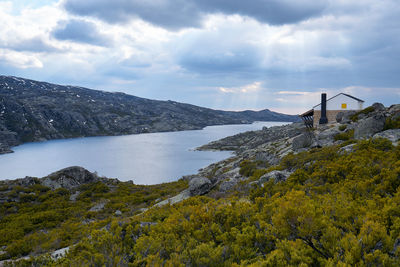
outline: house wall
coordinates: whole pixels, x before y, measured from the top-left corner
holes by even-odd
[[[349,110],[361,110],[363,107],[363,102],[361,102],[347,96],[341,94],[327,101],[327,111],[333,111],[342,110],[340,111]],[[320,104],[314,108],[314,113],[315,111],[319,111],[321,110],[321,106]],[[342,104],[346,104],[346,108],[342,107]]]

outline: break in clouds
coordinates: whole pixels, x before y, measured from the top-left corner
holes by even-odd
[[[370,103],[379,101],[389,105],[400,95],[398,70],[400,66],[400,23],[397,17],[400,12],[400,3],[395,0],[372,1],[286,0],[225,1],[163,0],[142,1],[121,0],[111,1],[95,0],[80,1],[76,0],[44,1],[34,6],[28,0],[21,0],[19,5],[12,1],[0,1],[0,70],[2,74],[13,75],[59,83],[71,84],[113,91],[122,91],[143,97],[181,101],[214,108],[235,109],[255,109],[270,108],[274,110],[293,113],[300,112],[316,102],[321,91],[331,94],[342,92],[354,94]],[[237,88],[249,88],[257,83],[257,90],[240,90]]]

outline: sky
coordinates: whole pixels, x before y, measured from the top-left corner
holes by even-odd
[[[292,114],[299,114],[319,103],[321,91],[331,96],[343,92],[365,100],[365,106],[379,101],[387,106],[400,102],[400,0],[394,0],[212,0],[112,0],[0,0],[0,75],[10,75],[61,84],[73,85],[109,91],[117,91],[147,98],[183,102],[211,108],[228,110],[265,109]]]

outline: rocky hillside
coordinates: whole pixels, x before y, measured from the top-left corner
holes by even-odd
[[[89,136],[135,134],[140,133],[200,129],[209,125],[235,124],[248,123],[256,121],[294,121],[299,119],[295,116],[286,115],[266,110],[256,112],[252,111],[234,112],[216,110],[170,101],[160,101],[145,99],[122,93],[112,93],[71,86],[64,86],[14,77],[0,76],[0,153],[10,152],[10,147],[26,142],[65,138]]]
[[[244,161],[262,162],[264,166],[275,166],[279,165],[284,157],[291,154],[295,154],[312,149],[334,146],[341,146],[341,151],[347,152],[352,151],[358,140],[383,138],[387,139],[396,146],[400,139],[400,104],[394,105],[388,108],[379,103],[376,103],[371,106],[359,112],[352,111],[339,113],[337,117],[337,121],[310,131],[306,129],[303,123],[294,123],[282,126],[278,126],[267,128],[257,131],[251,131],[224,138],[199,147],[198,150],[231,150],[236,152],[235,157],[229,159],[209,166],[200,171],[200,176],[212,177],[213,184],[210,188],[218,186],[224,191],[231,189],[240,182],[249,178],[240,173],[241,165]],[[269,174],[264,174],[260,181],[265,183],[265,177],[283,174],[285,180],[293,170],[283,170],[282,173],[274,171]]]
[[[140,186],[112,179],[102,178],[79,167],[68,168],[39,179],[29,177],[11,181],[0,181],[0,259],[18,266],[85,266],[89,265],[112,266],[300,266],[400,266],[400,104],[387,108],[378,103],[359,112],[339,113],[337,121],[309,132],[300,122],[240,134],[204,145],[201,149],[227,149],[237,151],[233,157],[211,165],[190,176],[186,176],[174,183],[149,186]]]

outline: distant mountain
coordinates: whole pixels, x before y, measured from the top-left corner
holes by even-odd
[[[236,124],[250,123],[256,121],[286,121],[290,122],[298,120],[297,116],[281,114],[268,110],[256,111],[245,111],[239,112],[215,110],[171,101],[163,101],[151,100],[121,93],[113,93],[73,86],[65,86],[8,76],[0,76],[0,153],[11,152],[10,147],[26,142],[77,137],[134,134],[152,132],[160,132],[199,129],[211,125]]]

